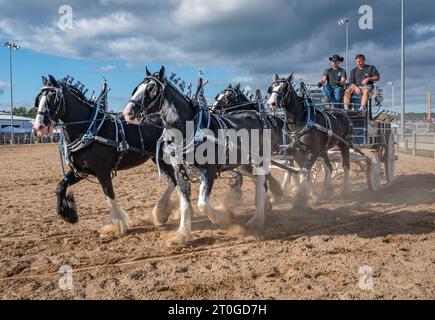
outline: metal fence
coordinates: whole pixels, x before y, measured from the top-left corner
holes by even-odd
[[[413,133],[405,135],[404,139],[395,140],[398,141],[398,148],[400,152],[411,154],[415,156],[424,156],[431,157],[435,159],[435,133],[421,133],[413,132]]]

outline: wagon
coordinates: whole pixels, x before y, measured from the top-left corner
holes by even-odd
[[[395,151],[395,141],[393,127],[393,121],[396,114],[380,108],[383,100],[383,90],[375,86],[370,98],[367,109],[364,112],[356,111],[360,109],[360,98],[356,96],[352,97],[351,106],[351,110],[346,111],[352,123],[352,134],[351,163],[356,164],[358,171],[366,175],[368,188],[372,191],[377,192],[381,187],[381,183],[383,178],[390,184],[394,178],[394,168],[397,157]],[[309,100],[316,108],[329,109],[338,106],[328,102],[316,85],[306,85],[301,80],[301,94],[307,95]],[[328,155],[333,165],[333,176],[337,176],[338,172],[341,167],[342,158],[339,150],[335,148],[328,151]],[[275,166],[288,171],[294,171],[294,168],[289,169],[287,165],[288,161],[286,149],[283,154],[276,156],[273,162]],[[318,176],[323,167],[318,160],[312,171],[314,176]]]

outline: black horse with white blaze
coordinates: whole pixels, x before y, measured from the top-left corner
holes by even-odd
[[[265,124],[269,128],[273,127],[267,118],[263,124],[257,112],[244,112],[239,114],[220,116],[212,114],[209,110],[202,109],[176,89],[165,77],[165,70],[163,66],[159,72],[153,75],[147,70],[147,76],[136,88],[130,101],[124,111],[124,116],[128,122],[137,123],[145,117],[147,113],[159,111],[166,129],[171,130],[175,129],[182,134],[183,144],[190,145],[191,140],[187,135],[187,122],[195,122],[195,135],[199,132],[196,128],[205,128],[217,138],[222,128],[226,132],[230,129],[235,131],[243,129],[249,132],[256,130],[260,133],[259,145],[257,149],[263,149],[262,137],[265,131]],[[171,156],[170,160],[174,168],[179,191],[181,218],[179,230],[176,235],[169,240],[169,245],[185,245],[191,238],[191,179],[201,177],[200,192],[198,202],[198,207],[201,212],[206,214],[215,224],[228,224],[228,217],[210,207],[209,200],[215,179],[220,172],[246,166],[241,160],[246,155],[251,156],[254,151],[244,144],[239,139],[231,148],[225,147],[228,153],[230,148],[238,153],[234,163],[226,162],[222,165],[217,155],[210,161],[200,164],[195,157],[193,163]],[[263,227],[265,220],[265,209],[268,202],[266,195],[267,187],[265,174],[257,174],[256,179],[256,213],[247,224],[253,227]],[[279,140],[277,131],[271,129],[271,145],[277,144]],[[261,164],[257,163],[252,167],[264,169]],[[219,149],[218,143],[213,146]],[[168,143],[169,147],[175,142]],[[182,147],[175,144],[175,148]],[[196,150],[200,149],[201,145]]]
[[[61,124],[65,141],[65,148],[69,149],[67,155],[70,166],[69,170],[58,184],[57,189],[57,212],[65,221],[75,224],[78,220],[74,198],[66,193],[68,187],[74,185],[88,175],[97,177],[106,197],[110,210],[110,222],[100,230],[101,235],[113,234],[117,235],[126,232],[131,225],[130,217],[119,206],[115,198],[112,182],[112,170],[126,170],[142,164],[151,159],[156,162],[155,150],[157,142],[162,133],[162,122],[158,114],[151,115],[154,124],[146,124],[139,126],[127,125],[122,116],[111,115],[101,110],[78,90],[64,81],[57,81],[51,74],[48,79],[43,77],[43,87],[35,100],[35,107],[39,110],[34,124],[34,130],[40,135],[45,135],[49,132],[53,122]],[[154,223],[158,225],[167,222],[171,209],[170,198],[176,183],[172,167],[162,162],[162,169],[168,178],[167,190],[155,206],[153,210]],[[90,134],[91,138],[84,138]]]
[[[342,155],[344,172],[344,182],[342,186],[342,193],[350,192],[351,188],[349,179],[350,159],[350,152],[352,132],[352,127],[350,119],[344,111],[337,109],[326,111],[319,110],[305,102],[303,97],[298,95],[292,85],[293,75],[291,75],[287,78],[281,78],[275,74],[275,81],[269,88],[268,92],[270,96],[267,102],[269,108],[273,113],[279,108],[284,109],[288,122],[288,130],[290,142],[293,146],[291,150],[296,161],[301,169],[301,183],[298,201],[297,203],[301,205],[305,205],[308,199],[309,179],[309,174],[312,167],[319,156],[323,158],[325,162],[327,170],[326,175],[327,190],[332,190],[332,182],[330,178],[332,170],[332,166],[329,160],[327,152],[337,145]]]
[[[234,114],[247,111],[252,112],[263,112],[261,92],[257,89],[256,94],[256,100],[252,101],[247,97],[245,93],[240,90],[240,83],[233,87],[231,84],[215,96],[215,101],[210,108],[212,112],[220,114]],[[284,198],[283,190],[287,190],[288,185],[291,183],[295,188],[299,184],[297,175],[291,175],[286,171],[284,175],[284,178],[281,184],[270,174],[267,175],[267,180],[272,193],[273,198],[278,201]],[[270,114],[266,115],[280,133],[283,131],[284,122],[281,117]],[[280,145],[284,144],[283,139],[281,139],[279,144],[275,145],[276,150],[272,150],[276,155],[282,151]],[[289,158],[289,164],[293,166],[294,164],[294,160]]]

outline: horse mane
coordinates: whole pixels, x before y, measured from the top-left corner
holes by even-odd
[[[64,81],[59,81],[59,82],[62,86],[66,87],[69,92],[78,99],[87,104],[91,106],[95,105],[94,104],[94,102],[87,98],[81,91]]]
[[[192,104],[196,105],[196,102],[188,96],[183,93],[173,84],[165,77],[164,76],[165,84],[166,85],[170,86],[173,89],[189,103]],[[158,73],[152,75],[157,78]]]

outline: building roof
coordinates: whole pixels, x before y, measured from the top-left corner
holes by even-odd
[[[15,120],[24,121],[28,120],[26,121],[31,121],[34,119],[32,118],[25,117],[19,116],[14,116],[13,119]],[[11,118],[10,114],[0,114],[0,120],[10,120]]]

